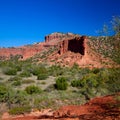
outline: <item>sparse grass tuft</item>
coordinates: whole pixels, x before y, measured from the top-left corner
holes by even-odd
[[[22,84],[28,84],[35,83],[35,80],[27,79],[26,80],[22,80]]]
[[[23,106],[21,107],[15,107],[9,110],[9,113],[13,115],[17,115],[21,114],[28,113],[31,111],[31,107],[29,106]]]
[[[48,78],[48,75],[46,74],[39,74],[37,77],[38,80],[44,80]]]
[[[16,75],[17,73],[17,69],[8,67],[6,67],[3,71],[4,74],[7,75]]]
[[[27,86],[25,89],[25,90],[27,93],[32,95],[33,94],[37,94],[42,92],[42,91],[38,86],[30,85],[31,86]]]

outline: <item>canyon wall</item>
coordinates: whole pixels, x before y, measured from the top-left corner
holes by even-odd
[[[84,55],[85,53],[85,43],[86,37],[84,36],[80,37],[82,36],[76,34],[70,33],[65,33],[67,34],[61,33],[56,33],[58,32],[54,33],[53,33],[49,35],[45,36],[45,42],[40,43],[32,45],[19,47],[11,48],[0,48],[0,59],[8,59],[12,56],[16,56],[17,55],[21,57],[19,58],[24,60],[33,56],[38,53],[40,53],[40,52],[45,50],[48,49],[53,46],[57,46],[59,48],[58,53],[59,54],[61,55],[67,52],[68,51],[70,51],[76,53],[81,53],[79,54]]]

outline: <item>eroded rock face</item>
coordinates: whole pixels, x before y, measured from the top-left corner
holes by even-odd
[[[50,47],[51,44],[51,47],[54,43],[54,45],[58,45],[59,49],[60,47],[59,51],[59,55],[60,53],[61,55],[67,52],[68,51],[70,51],[76,53],[81,53],[79,54],[84,55],[85,53],[85,43],[86,37],[84,36],[81,37],[81,36],[75,34],[69,33],[65,34],[61,33],[55,33],[51,34],[47,36],[45,36],[45,41],[47,45],[48,43]]]
[[[76,53],[81,53],[79,54],[84,55],[85,53],[85,37],[82,37],[78,35],[70,33],[65,34],[63,33],[59,33],[55,32],[57,33],[53,33],[47,36],[45,36],[45,42],[29,46],[24,46],[16,48],[17,47],[13,48],[0,48],[0,59],[10,59],[10,58],[15,56],[19,56],[19,58],[24,60],[31,57],[45,49],[49,49],[52,46],[57,46],[59,48],[58,53],[61,55],[67,52],[68,51],[70,51]]]
[[[24,60],[33,56],[38,53],[42,50],[44,49],[43,44],[38,44],[38,45],[24,46],[16,48],[0,48],[0,58],[1,60],[10,59],[12,57],[19,57],[19,59],[23,59]]]
[[[81,36],[77,34],[67,33],[68,34],[60,33],[53,33],[45,37],[45,42],[39,43],[29,46],[24,46],[16,48],[0,48],[0,60],[8,59],[12,57],[16,56],[23,60],[32,57],[32,60],[35,61],[43,62],[45,61],[49,64],[58,64],[64,66],[72,66],[76,63],[77,64],[81,67],[87,67],[91,68],[95,67],[99,68],[107,66],[110,67],[109,65],[112,65],[116,63],[112,63],[114,62],[106,58],[106,59],[102,57],[102,56],[91,49],[88,44],[89,39],[85,36]],[[110,63],[111,64],[108,64],[105,63]],[[104,63],[106,64],[102,64]]]
[[[59,53],[62,54],[63,54],[68,51],[70,51],[76,53],[80,53],[82,55],[86,54],[85,53],[85,43],[86,37],[85,36],[79,37],[81,36],[73,38],[68,38],[68,39],[61,42],[60,43],[60,49]]]
[[[113,62],[106,58],[105,60],[101,55],[92,50],[88,44],[89,38],[85,36],[81,36],[76,34],[69,33],[65,34],[59,33],[54,33],[45,37],[45,42],[47,47],[56,47],[57,49],[57,50],[53,52],[46,56],[45,60],[50,64],[58,64],[64,66],[72,66],[76,63],[77,64],[81,67],[87,67],[92,68],[96,67],[98,68],[105,67],[110,67],[110,65],[105,63],[109,63],[114,64]],[[44,61],[44,59],[42,60],[41,58],[40,62]],[[49,49],[47,52],[49,53]],[[106,64],[103,64],[104,63]]]
[[[55,39],[56,40],[61,40],[65,38],[69,38],[75,35],[72,33],[63,34],[65,33],[54,32],[56,33],[53,33],[49,35],[45,36],[45,42],[49,42]]]

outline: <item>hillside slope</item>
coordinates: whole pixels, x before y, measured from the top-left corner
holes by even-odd
[[[46,36],[46,47],[47,49],[42,52],[39,53],[32,57],[33,62],[34,61],[45,62],[51,64],[58,64],[64,66],[74,66],[72,65],[77,64],[81,67],[87,67],[91,68],[96,67],[98,68],[105,67],[117,66],[110,58],[106,57],[105,57],[97,51],[94,50],[90,43],[92,42],[90,38],[89,40],[89,37],[72,34],[71,33],[67,34],[53,33],[55,34],[53,34]]]
[[[1,120],[28,120],[26,119],[33,120],[97,120],[95,119],[100,120],[119,120],[120,118],[120,102],[119,98],[120,94],[119,93],[117,94],[112,95],[96,98],[95,98],[91,100],[85,104],[80,106],[70,105],[72,106],[66,106],[62,107],[56,111],[54,111],[50,109],[45,110],[41,111],[32,112],[29,114],[22,115],[16,116],[10,116],[10,115],[5,113],[2,118],[4,118]],[[108,102],[109,100],[109,104]]]
[[[100,52],[102,49],[102,51],[107,50],[105,49],[109,47],[109,43],[107,47],[104,41],[102,45],[101,43],[99,46],[100,39],[99,41],[98,38],[92,38],[84,36],[81,36],[77,34],[67,33],[68,34],[61,33],[55,32],[57,33],[53,33],[47,36],[45,36],[45,42],[39,43],[33,44],[35,45],[24,46],[16,48],[0,48],[0,59],[3,60],[8,59],[12,59],[16,58],[22,60],[30,59],[34,62],[44,62],[50,64],[56,64],[64,66],[71,66],[75,64],[77,64],[81,67],[87,67],[91,68],[96,67],[98,68],[105,67],[117,66],[117,64],[110,59],[109,60],[110,56],[106,56],[105,57],[104,52]],[[110,49],[107,53],[110,51],[110,55],[111,54],[111,50]]]

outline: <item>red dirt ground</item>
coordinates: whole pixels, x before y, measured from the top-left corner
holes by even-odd
[[[32,112],[29,114],[27,114],[19,116],[12,116],[8,115],[5,113],[2,118],[2,120],[120,120],[120,101],[116,100],[117,96],[120,96],[120,92],[119,94],[107,96],[96,98],[95,98],[91,100],[87,103],[83,105],[79,106],[73,106],[75,105],[68,106],[64,106],[57,110],[58,111],[53,111],[50,109],[45,110],[41,111]]]

